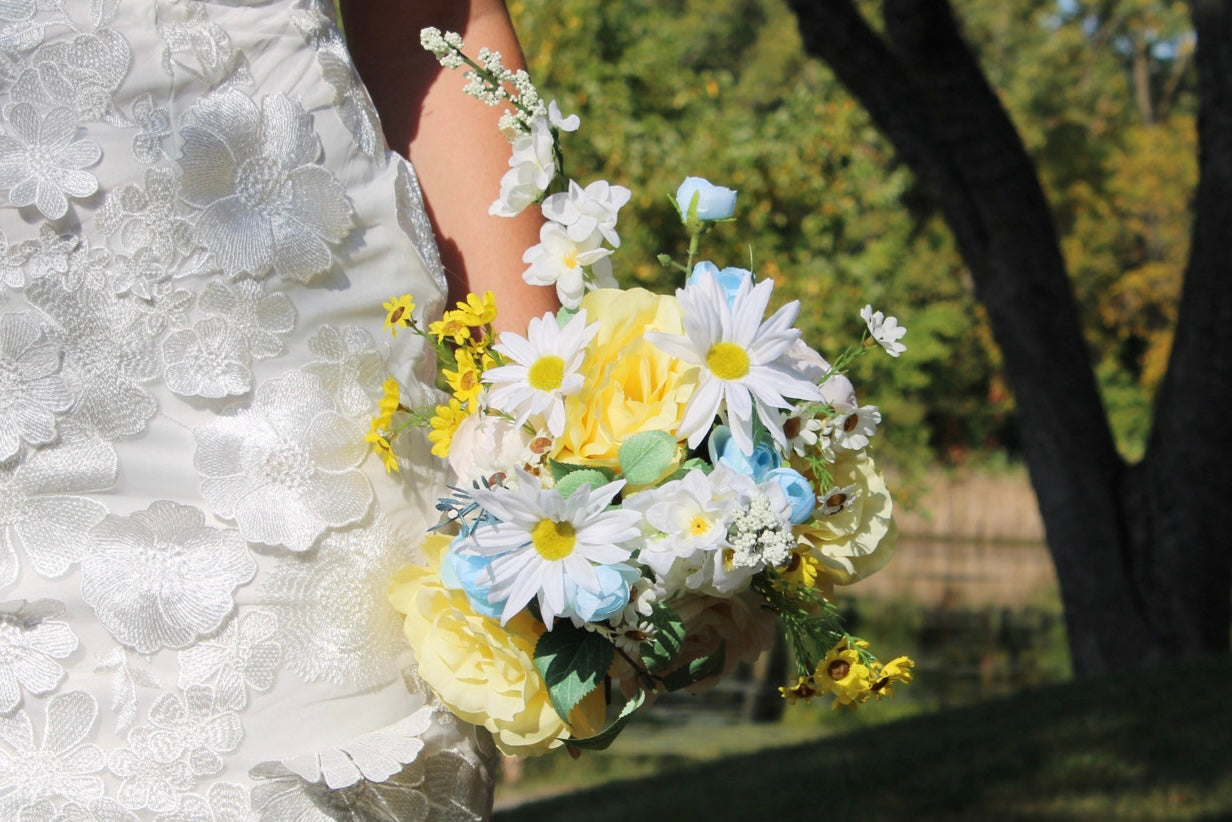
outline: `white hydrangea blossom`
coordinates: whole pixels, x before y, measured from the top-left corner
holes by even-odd
[[[512,154],[509,161],[510,169],[503,176],[500,182],[500,197],[489,207],[489,215],[512,218],[537,201],[547,189],[556,173],[556,163],[554,155],[554,139],[547,119],[541,116],[532,122],[528,132],[515,137],[512,142]]]
[[[600,246],[602,239],[597,233],[580,242],[573,240],[565,227],[548,221],[540,229],[540,243],[527,249],[522,260],[530,266],[523,274],[524,281],[531,285],[555,286],[559,300],[567,308],[577,308],[587,289],[617,287],[608,257],[613,251]]]

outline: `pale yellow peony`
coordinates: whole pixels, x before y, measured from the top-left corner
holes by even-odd
[[[605,706],[602,687],[591,693],[571,714],[571,728],[552,709],[545,684],[533,665],[534,645],[546,627],[523,612],[501,627],[498,620],[475,614],[463,592],[444,588],[439,573],[440,561],[451,540],[447,535],[429,534],[423,547],[428,566],[407,566],[396,572],[388,597],[395,608],[406,615],[403,628],[417,657],[420,677],[431,687],[450,710],[465,721],[490,730],[501,752],[514,755],[535,755],[559,746],[570,736],[584,737],[594,735],[602,727]]]
[[[554,458],[574,462],[586,461],[616,467],[618,446],[632,435],[642,431],[657,430],[675,434],[685,407],[697,384],[697,368],[666,354],[643,338],[648,330],[683,335],[683,320],[676,297],[657,295],[643,289],[599,289],[586,294],[581,303],[589,323],[598,323],[601,329],[588,347],[581,371],[586,377],[586,388],[566,398],[567,423],[563,434],[556,439]]]
[[[897,536],[897,527],[893,518],[893,503],[884,478],[866,451],[839,453],[836,463],[830,466],[834,489],[855,486],[856,490],[848,507],[840,512],[816,519],[794,529],[801,542],[810,547],[812,553],[822,564],[821,572],[838,584],[846,585],[867,577],[885,565],[891,557]]]

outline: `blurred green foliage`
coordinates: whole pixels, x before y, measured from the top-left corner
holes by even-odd
[[[793,16],[781,0],[510,0],[509,6],[540,90],[583,118],[582,130],[564,141],[569,174],[583,184],[601,178],[630,187],[635,195],[621,216],[622,246],[613,259],[622,284],[669,290],[680,276],[655,262],[662,251],[683,260],[684,237],[668,198],[685,175],[697,175],[740,190],[737,221],[707,236],[702,257],[775,279],[777,300],[801,299],[800,326],[809,342],[833,358],[862,333],[858,312],[865,302],[898,317],[908,328],[908,351],[899,362],[883,356],[863,357],[852,375],[862,402],[881,405],[887,419],[883,452],[903,464],[1013,448],[1012,399],[1000,373],[996,348],[950,235],[911,176],[825,66],[804,56]],[[1129,456],[1140,452],[1149,423],[1149,398],[1164,370],[1188,239],[1188,201],[1196,180],[1192,42],[1181,4],[1148,0],[985,3],[955,0],[966,32],[1020,130],[1051,200],[1115,433]],[[874,4],[862,3],[873,20]]]

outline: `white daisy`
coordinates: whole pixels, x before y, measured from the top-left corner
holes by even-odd
[[[519,470],[519,488],[472,489],[472,499],[499,521],[476,526],[462,549],[493,558],[489,567],[492,578],[490,601],[504,601],[501,617],[503,625],[537,596],[543,622],[550,626],[557,616],[569,616],[566,601],[566,579],[588,591],[599,593],[600,584],[594,567],[624,562],[633,552],[625,543],[640,536],[641,513],[623,507],[606,510],[625,483],[622,479],[594,489],[584,486],[565,499],[557,489],[541,489],[532,477]]]
[[[513,416],[519,426],[534,415],[545,415],[548,429],[554,437],[563,433],[565,424],[564,397],[577,392],[583,387],[584,379],[578,372],[585,353],[585,347],[599,330],[598,324],[586,326],[586,314],[584,310],[575,315],[562,329],[550,313],[530,320],[527,337],[504,331],[493,348],[512,363],[483,372],[483,380],[493,386],[489,396],[490,408]]]
[[[714,272],[706,271],[677,295],[683,311],[686,336],[648,332],[646,338],[667,353],[700,367],[700,383],[687,405],[676,435],[688,438],[689,447],[696,447],[708,432],[720,411],[724,411],[734,439],[743,454],[753,454],[753,411],[778,444],[787,446],[777,410],[792,407],[787,398],[819,402],[822,393],[814,383],[799,377],[792,368],[789,353],[800,332],[792,326],[799,309],[798,300],[783,306],[766,321],[762,321],[774,284],[767,279],[754,287],[749,279],[741,283],[731,306]]]
[[[826,424],[826,420],[819,416],[820,406],[805,405],[792,411],[784,417],[782,424],[788,449],[802,457],[819,450],[824,451],[828,444],[821,435]]]
[[[871,304],[866,306],[860,311],[860,316],[866,322],[870,335],[885,351],[893,357],[897,357],[906,350],[906,346],[898,341],[907,333],[905,327],[899,326],[896,318],[892,316],[887,317],[880,311],[873,311]]]
[[[867,405],[862,407],[842,410],[841,413],[828,421],[827,428],[835,445],[848,450],[857,451],[868,446],[870,438],[875,435],[878,426],[882,418],[878,407],[874,405]]]

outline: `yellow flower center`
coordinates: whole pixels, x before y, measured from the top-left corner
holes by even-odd
[[[717,377],[724,380],[737,380],[747,375],[750,369],[750,362],[748,354],[742,346],[729,342],[719,342],[710,348],[706,358],[707,367]]]
[[[711,524],[707,519],[700,515],[694,515],[691,521],[689,529],[691,534],[696,537],[706,533],[711,529]]]
[[[565,362],[561,357],[553,355],[546,355],[535,361],[528,369],[528,380],[531,387],[541,391],[554,391],[561,386],[563,379]]]
[[[557,561],[568,557],[574,550],[576,543],[575,529],[570,522],[560,522],[544,519],[537,524],[531,534],[533,546],[540,556],[549,561]]]
[[[565,266],[571,269],[577,267],[577,256],[576,251],[570,251],[562,260]]]

